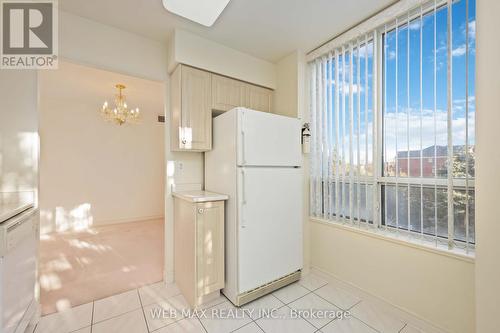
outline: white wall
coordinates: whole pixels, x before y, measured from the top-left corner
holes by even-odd
[[[296,50],[276,63],[276,89],[274,93],[273,104],[273,112],[284,116],[300,118],[304,122],[308,122],[308,112],[306,111],[305,96],[305,54],[301,50]],[[308,272],[310,265],[310,245],[309,222],[309,201],[308,197],[309,181],[309,160],[308,155],[303,155],[302,171],[304,175],[304,179],[303,186],[304,190],[303,205],[303,262],[304,272]]]
[[[500,227],[498,214],[500,179],[499,175],[500,165],[500,154],[498,150],[500,115],[499,109],[500,99],[500,41],[498,34],[500,23],[498,16],[500,9],[500,2],[496,1],[478,0],[476,9],[477,25],[476,63],[477,67],[476,78],[476,101],[477,105],[476,124],[476,235],[477,244],[476,265],[476,297],[477,333],[499,332],[500,322]]]
[[[59,52],[61,57],[69,59],[73,62],[78,62],[99,68],[154,80],[163,80],[167,79],[166,46],[162,44],[122,30],[86,19],[63,11],[59,11]]]
[[[173,71],[178,63],[181,63],[238,79],[273,89],[276,88],[276,78],[275,65],[269,62],[238,51],[223,45],[203,38],[183,30],[176,29],[171,38],[169,44],[168,64],[169,72]]]
[[[300,54],[299,51],[295,51],[282,59],[276,63],[276,89],[273,100],[275,113],[287,116],[294,117],[298,117],[299,101],[299,58]]]
[[[97,225],[145,220],[164,217],[164,129],[162,124],[157,122],[157,116],[164,113],[164,86],[162,82],[142,79],[61,61],[58,70],[39,71],[39,101],[41,154],[40,159],[40,191],[41,233],[47,233],[55,231],[78,230]],[[112,105],[116,82],[128,86],[124,91],[130,107],[140,107],[142,119],[140,124],[119,126],[104,121],[97,112],[105,99]]]
[[[469,333],[474,331],[474,265],[473,261],[436,253],[413,246],[350,230],[344,227],[316,222],[310,222],[311,234],[311,257],[312,267],[319,268],[337,278],[388,302],[450,333]]]

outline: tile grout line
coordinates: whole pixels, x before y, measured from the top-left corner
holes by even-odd
[[[266,333],[264,329],[259,325],[257,321],[252,319],[253,321],[262,332]],[[262,318],[257,318],[260,319]]]
[[[140,307],[134,309],[127,311],[126,311],[117,315],[114,315],[108,318],[98,321],[97,321],[91,325],[98,324],[99,324],[106,321],[117,318],[118,317],[125,315],[138,310],[142,308]]]
[[[353,314],[350,315],[364,324],[371,328],[375,331],[381,333],[385,333],[380,331],[376,328],[359,317]],[[361,300],[355,304],[348,309],[347,311],[349,311],[361,303],[364,300]],[[404,321],[403,320],[404,325],[403,326],[398,332],[398,333],[401,332],[406,326],[408,324]],[[391,317],[401,320],[399,319],[402,319],[396,316],[393,317],[391,314]]]
[[[327,285],[329,284],[327,283],[313,290],[312,290],[306,287],[301,284],[302,286],[308,290],[309,290],[309,293],[287,304],[286,305],[290,308],[288,305],[294,302],[311,294],[317,296],[336,308],[341,310],[344,311],[336,305],[328,301],[315,293],[313,292]],[[331,323],[332,322],[338,318],[335,318],[331,320],[327,323],[319,328],[318,328],[306,318],[299,314],[300,317],[307,322],[313,326],[316,330],[315,332],[319,331],[324,327]]]
[[[325,284],[313,289],[310,289],[308,288],[304,285],[299,282],[301,281],[298,281],[299,284],[310,291],[311,292],[317,291],[317,290],[322,288],[329,284],[327,281]]]
[[[250,322],[247,323],[235,329],[230,331],[230,333],[233,333],[253,323],[255,323],[256,324],[254,320],[250,317],[249,316]]]
[[[139,300],[141,306],[142,314],[143,312],[143,317],[145,321],[147,331],[150,333],[152,331],[149,328],[149,326],[146,317],[143,304],[142,305],[142,301],[139,290],[138,288],[136,289]]]
[[[292,309],[289,305],[311,294],[317,295],[313,292],[327,285],[328,283],[313,290],[312,290],[308,288],[303,285],[298,281],[297,283],[302,287],[307,290],[307,293],[302,296],[287,303],[286,303],[274,294],[276,291],[273,292],[269,294],[275,298],[282,303],[284,303],[277,309],[283,309],[281,308],[286,307],[291,310]],[[317,330],[313,332],[315,332],[319,330],[309,321],[305,318],[299,314],[299,317],[304,320],[308,323],[314,328]],[[263,319],[260,317],[256,319],[250,318],[261,330],[265,332],[262,327],[258,325],[257,320]],[[286,288],[288,286],[286,286],[282,288]],[[332,303],[327,301],[329,303],[333,305]],[[334,306],[338,308],[335,304]],[[323,327],[327,325],[322,326]]]
[[[206,333],[208,333],[208,331],[204,325],[203,324],[198,315],[199,314],[195,314],[195,316],[198,321],[201,325],[203,329]]]
[[[287,306],[292,303],[298,300],[303,298],[308,295],[312,293],[311,290],[310,292],[307,288],[305,289],[309,291],[306,294],[305,294],[287,303],[284,302],[276,296],[275,297]]]
[[[332,305],[341,310],[345,312],[348,311],[363,301],[362,299],[355,303],[351,306],[349,308],[345,309],[334,303],[330,301],[318,294],[314,292],[311,292],[315,295]]]
[[[300,318],[305,321],[312,326],[315,330],[314,332],[318,331],[319,329],[313,324],[308,320],[306,318],[299,314],[299,318]],[[290,303],[288,304],[290,304],[312,293],[307,293],[309,294],[305,295],[302,297]],[[287,303],[286,307],[287,307],[291,310],[292,310],[295,308],[291,308]]]
[[[360,299],[359,301],[350,307],[346,310],[345,310],[328,300],[324,298],[320,295],[316,293],[316,291],[331,283],[327,283],[327,284],[321,287],[317,288],[313,291],[314,294],[343,311],[349,311],[349,312],[355,307],[365,300],[364,299],[354,294],[347,290],[340,287],[336,287],[340,289],[341,289],[350,294]],[[375,328],[371,325],[363,320],[357,316],[353,314],[351,314],[351,316],[360,321],[377,332],[381,332]],[[390,316],[400,320],[404,323],[403,327],[397,333],[401,333],[408,324],[407,322],[398,316]]]
[[[94,323],[93,321],[94,317],[95,305],[95,301],[93,301],[92,304],[92,311],[90,327],[90,333],[94,332],[93,331],[93,327]]]
[[[335,318],[333,319],[324,325],[317,329],[317,331],[319,331],[330,324],[336,320],[338,320],[338,318]]]
[[[311,290],[299,283],[300,285],[309,291],[308,293],[284,305],[290,308],[290,304],[295,302],[311,294],[313,294],[325,301],[336,308],[341,310],[345,312],[350,310],[363,301],[361,298],[357,303],[356,303],[350,307],[346,310],[345,310],[337,305],[326,299],[314,292],[328,285],[330,283],[328,283],[313,290]],[[335,318],[331,320],[326,324],[317,329],[317,331],[319,331],[323,328],[331,323],[338,318]],[[351,315],[362,322],[366,325],[378,332],[380,332],[360,319],[353,315]],[[315,328],[316,328],[311,322],[299,314],[300,317],[304,320],[310,324]],[[282,301],[280,299],[273,294],[272,295],[275,296],[278,300]],[[358,298],[355,294],[354,296]]]

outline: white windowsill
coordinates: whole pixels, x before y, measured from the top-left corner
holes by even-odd
[[[310,216],[309,219],[313,222],[348,231],[361,234],[366,236],[383,240],[421,250],[449,257],[467,262],[474,263],[475,259],[474,252],[465,253],[465,251],[458,249],[450,249],[429,244],[424,243],[419,239],[411,239],[406,235],[399,234],[396,232],[393,233],[382,230],[376,230],[375,228],[359,227],[340,222],[328,220]]]

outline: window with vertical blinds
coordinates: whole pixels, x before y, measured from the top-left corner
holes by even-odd
[[[409,239],[451,249],[458,249],[470,253],[474,250],[474,158],[475,136],[474,128],[475,110],[475,0],[433,1],[407,9],[370,30],[348,41],[341,41],[309,63],[312,143],[311,156],[311,215],[317,218],[349,224],[395,235],[405,235]]]

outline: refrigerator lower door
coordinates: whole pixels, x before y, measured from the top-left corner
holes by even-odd
[[[243,166],[301,166],[302,162],[301,145],[301,127],[300,120],[288,117],[246,109],[239,109],[238,118],[239,125],[238,128],[239,135],[238,146],[238,165]]]
[[[302,252],[302,205],[303,199],[302,172],[300,168],[247,167],[249,168],[239,168],[238,172],[240,193],[238,195],[239,199],[238,254],[238,288],[240,294],[261,286],[265,284],[302,268],[303,257]]]

